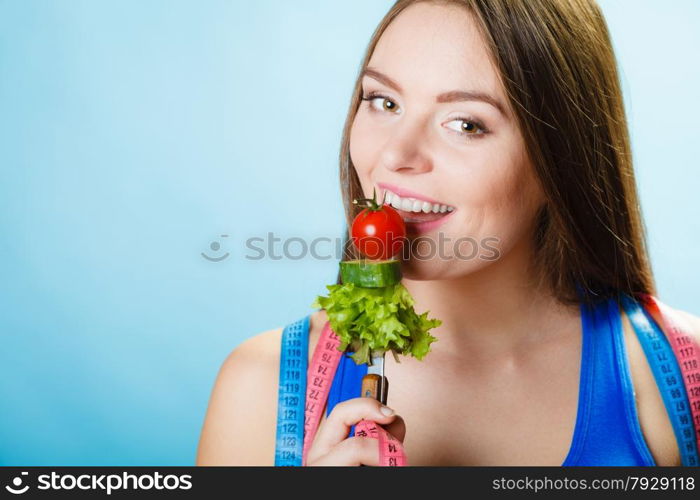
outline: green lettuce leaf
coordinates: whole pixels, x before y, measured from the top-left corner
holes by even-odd
[[[438,339],[429,334],[429,330],[440,325],[442,320],[428,318],[428,311],[418,315],[414,309],[414,302],[407,289],[400,282],[394,285],[377,288],[358,287],[352,283],[327,285],[329,296],[317,296],[311,307],[325,309],[332,329],[341,341],[340,350],[344,350],[349,346],[353,352],[351,356],[357,365],[369,362],[370,356],[375,356],[391,351],[398,363],[398,355],[411,355],[421,361],[430,350],[430,344]]]

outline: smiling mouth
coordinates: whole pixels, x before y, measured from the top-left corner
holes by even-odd
[[[388,190],[384,190],[383,194],[384,204],[392,207],[400,214],[405,223],[410,224],[417,224],[436,221],[441,219],[452,213],[455,209],[451,206],[445,204],[433,203],[406,197],[403,198]]]
[[[432,213],[434,212],[425,213],[421,212],[405,211],[401,209],[395,209],[401,216],[403,218],[404,222],[409,224],[414,223],[419,223],[430,222],[438,220],[450,214],[452,212],[438,213]]]

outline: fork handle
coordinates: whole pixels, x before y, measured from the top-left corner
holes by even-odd
[[[384,376],[373,374],[368,374],[363,376],[361,388],[361,396],[366,397],[370,397],[378,400],[385,405],[387,404],[388,388],[388,379]]]

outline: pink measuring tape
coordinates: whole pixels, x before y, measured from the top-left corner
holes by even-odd
[[[314,351],[311,363],[308,369],[304,427],[304,439],[302,457],[302,465],[307,466],[307,454],[321,420],[323,410],[328,398],[330,388],[343,352],[338,349],[341,342],[330,326],[329,322],[326,322]],[[401,442],[382,427],[373,421],[363,419],[355,425],[355,436],[364,436],[379,439],[379,466],[407,466],[407,459]]]
[[[639,299],[642,304],[653,317],[654,313],[661,319],[661,326],[670,343],[682,374],[693,420],[698,448],[700,450],[700,346],[690,334],[686,322],[668,306],[649,294],[639,294]]]

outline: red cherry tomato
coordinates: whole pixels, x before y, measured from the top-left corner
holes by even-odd
[[[354,204],[360,201],[369,202],[369,206],[356,215],[353,221],[351,231],[353,243],[358,250],[369,259],[378,260],[390,259],[400,251],[405,240],[406,232],[405,224],[400,214],[392,207],[388,205],[377,205],[376,200],[376,191],[371,199],[364,199],[354,200]]]

